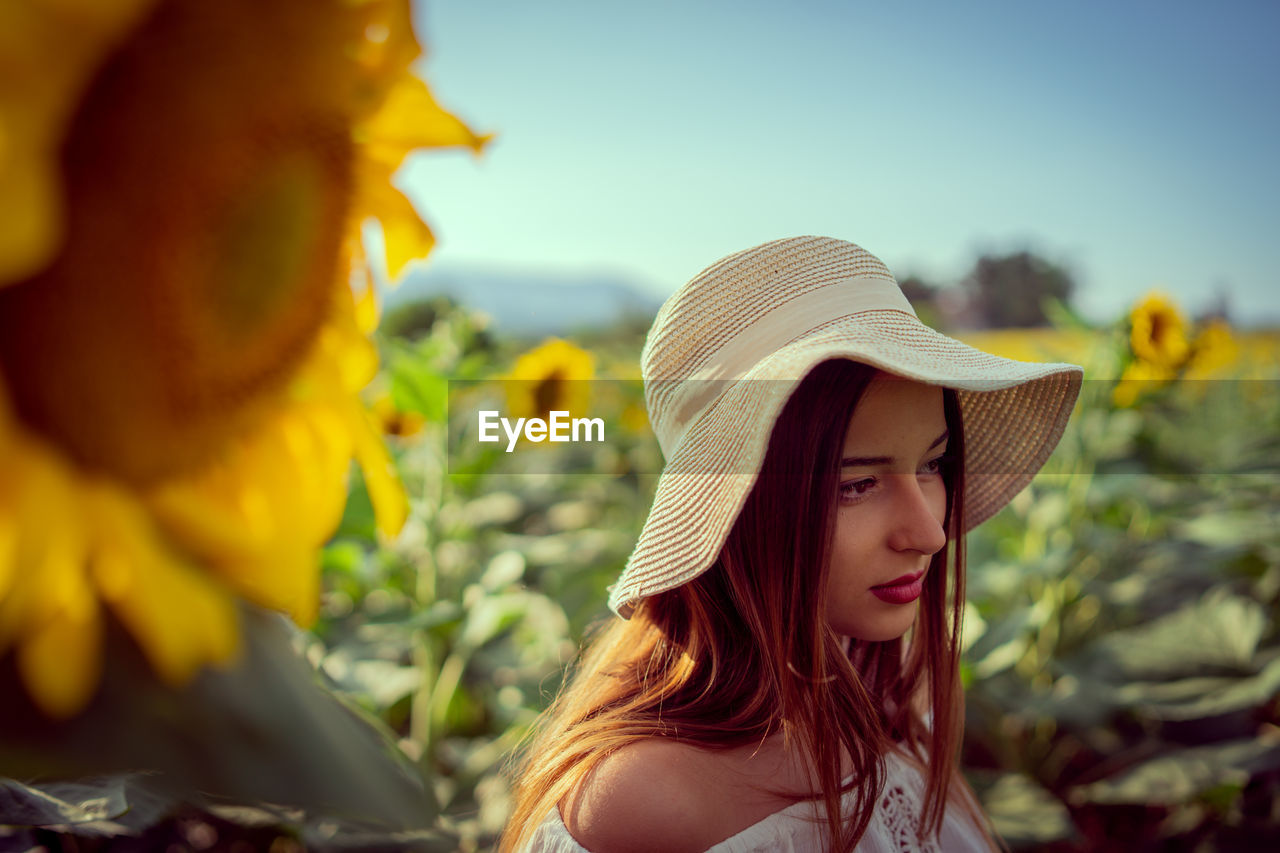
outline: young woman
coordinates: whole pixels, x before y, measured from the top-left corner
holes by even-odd
[[[963,533],[996,512],[1031,479],[1057,443],[1079,390],[1082,370],[1074,365],[1017,363],[975,350],[921,325],[887,268],[859,246],[826,238],[804,237],[765,244],[725,258],[702,272],[666,301],[642,354],[647,405],[667,461],[646,526],[608,603],[621,618],[600,629],[523,753],[503,849],[563,853],[634,851],[816,851],[991,850],[995,845],[980,807],[956,767],[964,714],[957,659],[964,592]]]

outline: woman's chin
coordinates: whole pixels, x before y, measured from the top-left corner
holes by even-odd
[[[904,635],[914,624],[919,604],[913,602],[905,605],[891,605],[894,612],[866,613],[859,614],[861,618],[844,620],[833,618],[830,623],[835,633],[864,642],[882,642],[896,639]],[[884,603],[878,602],[879,608],[885,608]]]

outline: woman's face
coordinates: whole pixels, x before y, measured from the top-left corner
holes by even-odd
[[[837,512],[829,576],[827,618],[836,633],[866,641],[886,641],[903,635],[915,619],[921,585],[932,555],[945,547],[946,488],[941,471],[948,440],[942,389],[877,373],[859,402],[847,428],[843,449]]]

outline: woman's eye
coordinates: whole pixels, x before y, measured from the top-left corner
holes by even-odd
[[[944,454],[927,461],[923,469],[923,473],[928,474],[938,474],[943,473],[951,459],[948,455]]]
[[[840,497],[845,500],[856,500],[860,497],[867,495],[877,484],[876,478],[865,478],[841,484],[839,488]]]

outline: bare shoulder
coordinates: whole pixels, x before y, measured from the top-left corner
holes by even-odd
[[[713,845],[718,838],[707,839],[705,780],[695,748],[660,738],[645,738],[611,753],[560,803],[565,825],[581,845],[596,853],[648,853],[655,850],[697,853]]]

